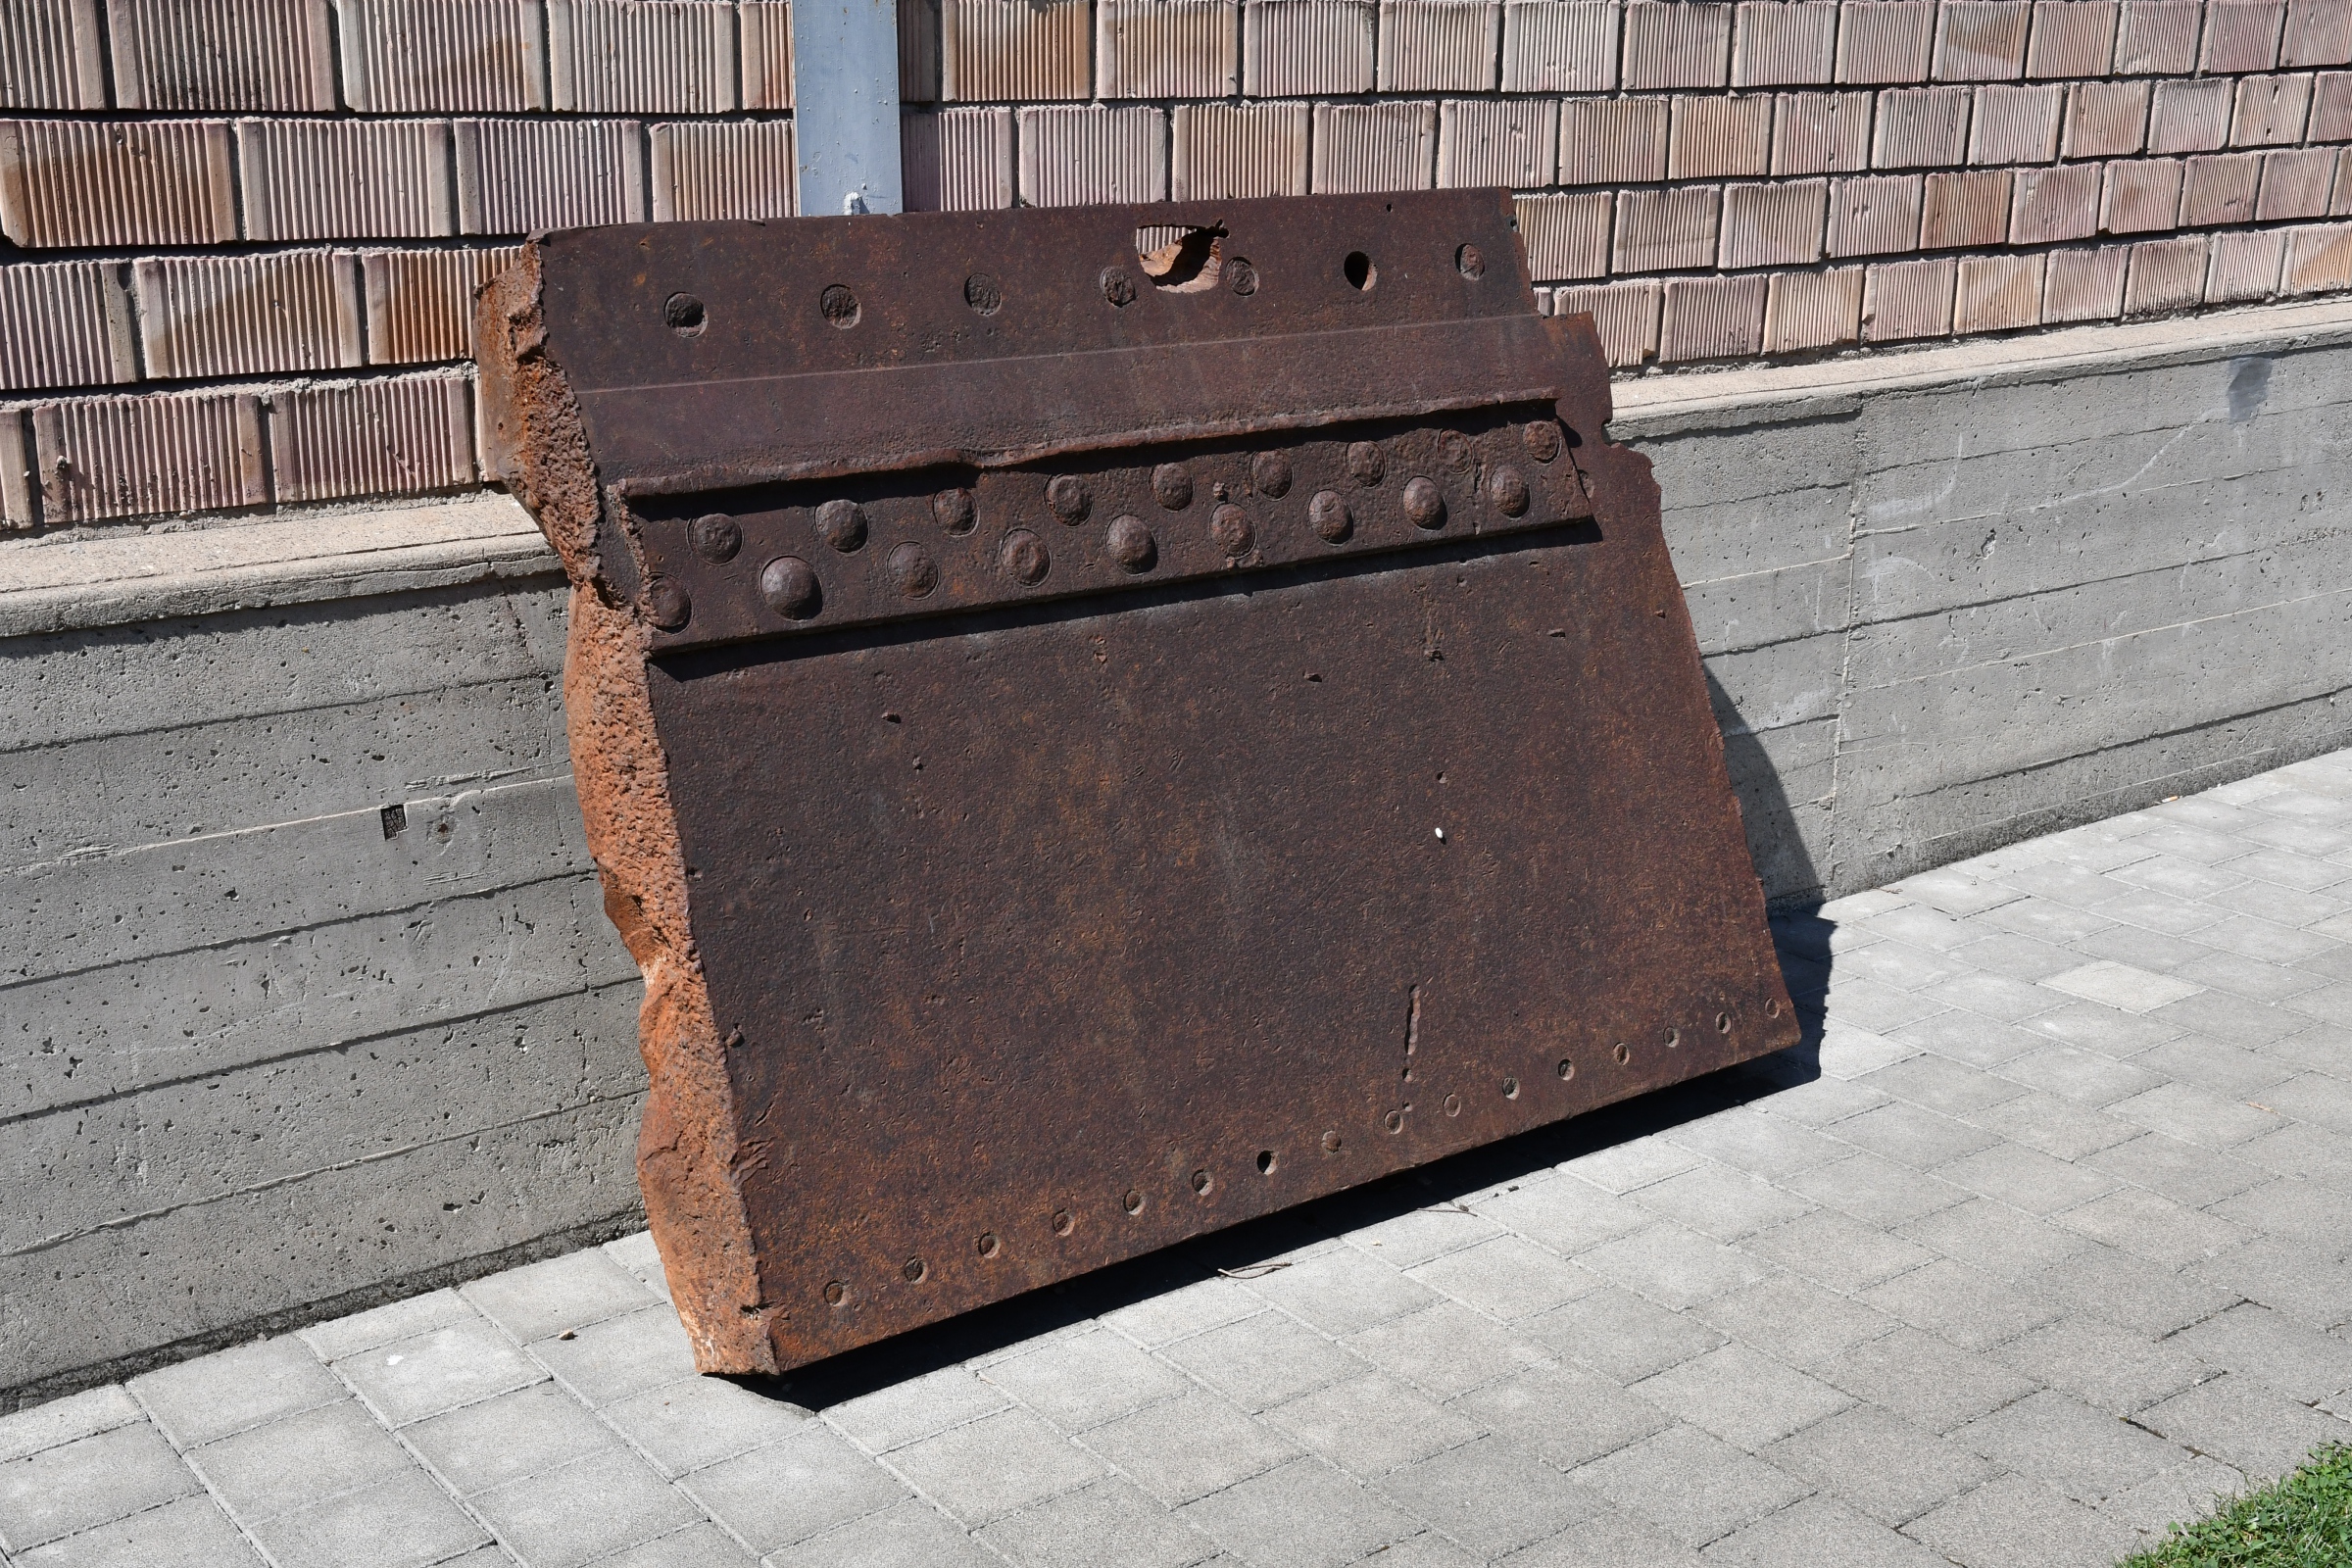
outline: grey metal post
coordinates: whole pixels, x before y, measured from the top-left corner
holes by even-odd
[[[790,10],[794,67],[794,107],[801,211],[809,216],[861,212],[899,213],[904,207],[898,69],[898,33],[895,0],[797,0]]]

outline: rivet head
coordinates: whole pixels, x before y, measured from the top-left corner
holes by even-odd
[[[1049,509],[1057,519],[1068,525],[1076,525],[1086,518],[1091,509],[1091,493],[1083,481],[1073,475],[1057,475],[1047,484],[1046,495]]]
[[[819,535],[828,546],[841,553],[853,553],[862,547],[867,535],[867,523],[861,508],[854,502],[836,498],[821,505],[816,512],[816,524]]]
[[[981,316],[993,316],[1001,309],[1003,302],[1003,290],[999,279],[987,272],[976,272],[966,277],[963,288],[963,297],[968,307]]]
[[[817,577],[810,565],[801,558],[788,556],[769,561],[761,570],[760,584],[761,596],[770,609],[788,619],[801,620],[814,616],[821,607],[821,591]]]
[[[1550,420],[1540,420],[1524,425],[1522,433],[1526,449],[1537,462],[1547,464],[1555,460],[1562,448],[1558,425]]]
[[[1051,1216],[1050,1224],[1054,1236],[1067,1237],[1074,1228],[1074,1219],[1070,1212],[1065,1208],[1054,1210]]]
[[[1115,308],[1124,308],[1137,298],[1137,289],[1133,278],[1123,267],[1113,266],[1103,270],[1100,276],[1100,286],[1104,299]]]
[[[1190,505],[1194,492],[1193,482],[1188,470],[1181,464],[1167,463],[1155,466],[1152,478],[1152,488],[1154,496],[1161,506],[1171,511],[1182,510]]]
[[[1457,269],[1464,277],[1474,281],[1483,277],[1486,268],[1484,257],[1479,247],[1474,244],[1465,243],[1458,248],[1455,260]]]
[[[856,326],[861,315],[859,303],[854,293],[845,286],[835,283],[822,290],[819,297],[820,313],[829,323],[838,328],[845,329]]]
[[[1001,550],[1001,563],[1005,573],[1021,584],[1033,585],[1044,580],[1050,568],[1050,556],[1044,543],[1035,533],[1025,529],[1015,529],[1006,535]]]
[[[1144,1195],[1139,1191],[1130,1188],[1121,1199],[1122,1209],[1130,1215],[1140,1214],[1145,1207],[1146,1201]]]
[[[1530,505],[1530,492],[1524,476],[1513,466],[1503,466],[1494,469],[1488,482],[1489,497],[1496,510],[1505,515],[1515,517],[1527,513]]]
[[[1441,459],[1447,466],[1456,469],[1464,469],[1470,466],[1474,457],[1474,450],[1467,436],[1460,431],[1446,430],[1439,436],[1439,448]]]
[[[690,294],[672,293],[663,302],[663,322],[681,337],[692,338],[701,335],[707,326],[707,314],[702,301]]]
[[[1258,274],[1252,264],[1244,258],[1237,258],[1224,266],[1224,276],[1232,292],[1239,296],[1247,297],[1254,294],[1258,286]]]
[[[1228,504],[1216,508],[1211,519],[1210,532],[1212,540],[1228,559],[1238,559],[1248,554],[1253,545],[1253,528],[1249,514],[1239,506]]]
[[[1415,526],[1425,529],[1442,528],[1446,514],[1444,498],[1436,483],[1424,476],[1415,476],[1404,486],[1402,501],[1405,515]]]
[[[1324,1152],[1328,1153],[1336,1153],[1343,1148],[1343,1138],[1337,1130],[1330,1130],[1323,1134],[1320,1143]]]
[[[1269,498],[1280,498],[1290,490],[1294,477],[1292,466],[1287,455],[1277,452],[1261,452],[1253,457],[1251,465],[1251,482],[1256,493]]]
[[[1386,473],[1385,456],[1376,444],[1368,441],[1357,441],[1349,446],[1347,457],[1347,466],[1351,477],[1360,485],[1368,487],[1378,485]]]
[[[1449,1094],[1446,1097],[1443,1107],[1448,1117],[1457,1117],[1461,1109],[1462,1103],[1458,1095]]]
[[[903,1277],[909,1283],[921,1283],[927,1276],[927,1266],[923,1259],[916,1257],[906,1261],[902,1268]]]
[[[733,518],[718,513],[697,518],[690,526],[690,543],[697,554],[715,564],[723,564],[732,560],[741,549],[742,535],[740,527]]]
[[[648,585],[644,597],[645,612],[654,625],[662,630],[675,631],[687,624],[691,612],[691,598],[681,586],[668,578],[655,578]]]
[[[1325,490],[1317,493],[1310,501],[1308,511],[1310,524],[1317,535],[1328,543],[1338,544],[1347,540],[1351,533],[1352,520],[1345,500],[1336,492]]]
[[[976,515],[973,495],[968,489],[957,487],[935,494],[931,504],[934,516],[943,531],[952,536],[962,536],[970,533],[975,525]]]
[[[839,1306],[847,1299],[847,1290],[843,1282],[836,1280],[826,1282],[822,1288],[821,1297],[828,1305]]]
[[[1114,563],[1129,573],[1140,573],[1151,569],[1156,558],[1155,542],[1148,526],[1139,518],[1131,514],[1121,514],[1110,523],[1106,536],[1106,552]]]
[[[939,569],[930,555],[918,545],[908,542],[897,546],[890,554],[887,564],[891,579],[898,592],[906,599],[917,600],[927,597],[935,591],[939,582]]]

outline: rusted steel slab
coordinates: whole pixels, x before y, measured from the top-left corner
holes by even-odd
[[[574,585],[566,695],[581,802],[612,915],[648,977],[642,1186],[678,1304],[706,1371],[779,1371],[1151,1250],[1795,1043],[1646,462],[1603,440],[1608,386],[1589,320],[1539,318],[1503,193],[1440,194],[619,228],[542,237],[480,305],[485,420],[495,460],[562,553]]]

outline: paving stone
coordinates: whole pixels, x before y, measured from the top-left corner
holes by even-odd
[[[1544,1313],[1599,1287],[1598,1279],[1519,1237],[1505,1235],[1412,1269],[1410,1278],[1491,1316],[1509,1321]]]
[[[619,1449],[622,1440],[554,1383],[541,1383],[418,1423],[406,1433],[408,1440],[448,1485],[465,1496],[561,1466],[603,1449]]]
[[[156,1427],[143,1422],[118,1427],[0,1464],[0,1546],[20,1551],[116,1520],[201,1490],[200,1484]]]
[[[1982,1129],[1906,1102],[1888,1104],[1835,1124],[1828,1132],[1858,1149],[1925,1171],[1996,1143],[1997,1138]]]
[[[2201,987],[2137,965],[2104,959],[2046,978],[2038,983],[2050,989],[2132,1013],[2142,1013],[2196,993]],[[2152,962],[2163,961],[2149,950],[2160,944],[2173,944],[2177,949],[2194,946],[2127,927],[2114,927],[2081,943],[2087,952],[2102,944]],[[2203,951],[2197,948],[2179,961]]]
[[[1022,1507],[1087,1483],[1103,1473],[1099,1460],[1024,1409],[1004,1411],[893,1451],[891,1463],[915,1489],[971,1529]]]
[[[2266,1004],[2278,1004],[2325,986],[2328,977],[2228,952],[2214,952],[2180,966],[2176,972],[2179,977],[2221,992]]]
[[[2045,1389],[1950,1432],[1951,1440],[1986,1458],[1995,1459],[2079,1501],[2090,1504],[2147,1480],[2186,1458],[2184,1450],[2115,1415],[2103,1412],[2056,1391]]]
[[[1996,907],[2019,897],[2019,891],[2007,882],[1974,875],[1963,865],[1954,865],[1917,874],[1895,885],[1901,893],[1955,914],[1972,914]]]
[[[1835,1010],[1842,1024],[1881,1034],[1943,1009],[1941,1004],[1908,990],[1868,979],[1841,965],[1834,974],[1831,987]]]
[[[1825,1073],[1809,1080],[1776,1087],[1763,1102],[1773,1115],[1789,1119],[1816,1130],[1889,1102],[1885,1093]]]
[[[2042,934],[2014,930],[1991,930],[1981,920],[1971,922],[1972,942],[1953,951],[1953,956],[1967,962],[1983,976],[2003,982],[1997,990],[1982,994],[1994,1005],[1978,1007],[1991,1016],[2007,1019],[2025,1015],[2013,1009],[2043,1010],[2052,1004],[2029,983],[2077,966],[2081,960],[2060,944],[2107,927],[2111,921],[2076,918],[2066,936],[2050,931],[2051,940],[2042,940]],[[1971,977],[1964,975],[1930,991],[1946,999],[1954,994],[1947,989]]]
[[[2062,1042],[2122,1058],[2179,1034],[2181,1030],[2157,1019],[2128,1013],[2098,1004],[2081,1003],[2064,1005],[2026,1021],[2022,1027]]]
[[[2029,1379],[1984,1355],[1967,1352],[1935,1335],[1907,1327],[1856,1347],[1818,1369],[1820,1377],[1835,1386],[1935,1432],[1942,1433],[2033,1393],[2036,1386]]]
[[[358,1352],[414,1337],[455,1323],[479,1319],[473,1308],[454,1290],[440,1290],[297,1331],[296,1337],[308,1344],[320,1360],[332,1363]]]
[[[2002,1064],[2000,1075],[2090,1106],[2105,1106],[2161,1085],[2167,1079],[2145,1066],[2122,1060],[2103,1053],[2064,1045],[2048,1047]]]
[[[1493,1321],[1454,1303],[1445,1302],[1424,1311],[1374,1326],[1348,1338],[1347,1347],[1377,1366],[1444,1400],[1548,1358],[1544,1349]]]
[[[2192,1269],[2196,1276],[2280,1312],[2310,1327],[2330,1331],[2352,1319],[2352,1264],[2332,1258],[2302,1241],[2265,1237]]]
[[[1849,1157],[1788,1177],[1788,1185],[1804,1195],[1873,1226],[1886,1227],[1967,1200],[1968,1193],[1910,1167],[1869,1152],[1857,1152]]]
[[[2306,1404],[2328,1399],[2352,1388],[2352,1342],[2303,1326],[2261,1304],[2248,1302],[2233,1306],[2180,1332],[2171,1343],[2213,1366],[2251,1379]]]
[[[756,1568],[758,1560],[746,1552],[739,1543],[715,1526],[703,1521],[597,1562],[594,1568]],[[506,1560],[502,1554],[486,1559],[479,1568],[502,1568]],[[452,1568],[477,1568],[468,1557]]]
[[[1249,1284],[1257,1295],[1328,1335],[1341,1335],[1434,1304],[1437,1296],[1389,1263],[1351,1248],[1338,1247],[1294,1260],[1288,1268],[1256,1276]],[[1220,1332],[1239,1336],[1250,1332],[1246,1325],[1237,1324]]]
[[[1671,1308],[1683,1309],[1764,1277],[1767,1270],[1738,1251],[1672,1223],[1658,1223],[1643,1231],[1587,1250],[1579,1258],[1580,1265]]]
[[[1960,1158],[1936,1170],[1938,1177],[2029,1213],[2047,1215],[2098,1198],[2122,1185],[2116,1177],[2007,1142]]]
[[[2038,1568],[2108,1568],[2137,1543],[2130,1527],[2015,1475],[2003,1475],[1906,1525],[1905,1532],[1966,1568],[2011,1568],[2030,1563]]]
[[[697,1377],[665,1385],[606,1406],[601,1415],[672,1478],[783,1439],[810,1417],[807,1410],[724,1378]]]
[[[1574,1256],[1593,1247],[1630,1234],[1654,1222],[1654,1215],[1625,1198],[1597,1188],[1575,1177],[1564,1177],[1514,1193],[1484,1200],[1477,1206],[1515,1233],[1564,1256]]]
[[[1742,1250],[1839,1291],[1851,1293],[1925,1264],[1936,1255],[1927,1248],[1835,1212],[1817,1212],[1748,1239]]]
[[[1984,1198],[1974,1200],[1905,1223],[1897,1232],[1948,1257],[2007,1280],[2022,1280],[2082,1248],[2082,1238],[2059,1227],[2060,1221],[2045,1220]]]
[[[1639,1517],[1619,1508],[1605,1507],[1556,1536],[1502,1560],[1506,1568],[1626,1568],[1638,1564],[1642,1568],[1698,1568],[1702,1560],[1697,1553]]]
[[[591,1249],[476,1280],[460,1288],[460,1295],[519,1342],[528,1343],[648,1306],[649,1292],[641,1279],[599,1249]]]
[[[2101,913],[2113,919],[2167,935],[2184,936],[2227,919],[2227,912],[2192,899],[2185,899],[2148,889],[2132,889],[2098,906]]]
[[[2153,1340],[2131,1328],[2082,1313],[2026,1334],[1991,1351],[1997,1358],[2045,1385],[2107,1414],[2126,1417],[2216,1374],[2183,1339]]]
[[[2263,1104],[2279,1112],[2352,1136],[2352,1084],[2326,1074],[2308,1072],[2261,1091]]]
[[[2244,878],[2176,856],[2153,854],[2107,873],[2113,881],[2169,893],[2181,897],[2203,900],[2240,882]]]
[[[1885,911],[1854,924],[1880,936],[1937,952],[1957,948],[1972,940],[1977,932],[1962,920],[1928,905],[1914,903]]]
[[[1803,1125],[1748,1106],[1738,1106],[1673,1129],[1670,1140],[1721,1162],[1777,1181],[1842,1156],[1845,1152],[1837,1142]]]
[[[1834,971],[1838,978],[1849,976],[1903,991],[1916,991],[1959,972],[1958,963],[1933,951],[1890,939],[1843,954]],[[1833,1000],[1838,991],[1838,981],[1833,979]]]
[[[1694,1308],[1691,1314],[1744,1343],[1798,1368],[1814,1368],[1865,1342],[1894,1331],[1899,1322],[1884,1313],[1794,1275],[1777,1275]]]
[[[2044,1288],[1997,1277],[1954,1259],[1941,1259],[1859,1294],[1859,1299],[1911,1325],[1970,1349],[1984,1349],[2051,1321],[2061,1314],[2063,1304]]]
[[[278,1563],[298,1563],[318,1568],[416,1568],[443,1561],[489,1539],[423,1472],[411,1469],[370,1486],[249,1526],[253,1536]]]
[[[915,1498],[831,1531],[771,1557],[772,1568],[995,1568],[996,1558],[928,1504]]]
[[[1641,1138],[1591,1152],[1560,1164],[1556,1169],[1612,1194],[1624,1194],[1694,1167],[1699,1157],[1677,1144],[1653,1138]]]
[[[1884,1524],[1866,1517],[1835,1499],[1815,1496],[1767,1517],[1711,1545],[1704,1554],[1706,1562],[1733,1568],[1944,1568],[1945,1560]]]
[[[881,1453],[1011,1405],[1013,1399],[1004,1390],[962,1367],[950,1367],[848,1400],[827,1412],[834,1425],[872,1451]]]
[[[1202,1280],[1104,1314],[1102,1323],[1150,1348],[1265,1310],[1265,1299],[1236,1281],[1220,1277]]]
[[[2313,1018],[2327,1019],[2339,1013],[2344,987],[2329,984],[2295,994],[2277,1005],[2212,990],[2159,1008],[2148,1015],[2148,1022],[2256,1049],[2310,1027]]]
[[[2160,1134],[2153,1133],[2083,1156],[2082,1163],[2194,1207],[2206,1206],[2265,1183],[2266,1172],[2244,1159]]]
[[[1596,1495],[1563,1476],[1561,1472],[1506,1441],[1491,1437],[1407,1466],[1381,1479],[1379,1490],[1469,1550],[1492,1559],[1543,1541],[1593,1514],[1604,1505]]]
[[[1564,1470],[1582,1464],[1665,1429],[1673,1423],[1663,1410],[1613,1381],[1572,1366],[1535,1367],[1460,1397],[1452,1406],[1499,1437]]]
[[[1309,1450],[1358,1476],[1371,1478],[1479,1438],[1482,1428],[1461,1414],[1382,1374],[1375,1373],[1325,1388],[1266,1411],[1264,1416]]]
[[[470,1314],[446,1326],[352,1355],[335,1363],[335,1370],[392,1425],[399,1426],[544,1379],[548,1374],[487,1322]]]
[[[1392,1268],[1405,1270],[1501,1234],[1502,1228],[1496,1222],[1467,1207],[1447,1203],[1424,1207],[1349,1234],[1348,1243],[1369,1252]]]
[[[1190,1385],[1177,1371],[1107,1329],[1058,1338],[1022,1355],[991,1362],[984,1373],[989,1382],[1005,1390],[1063,1431],[1078,1432],[1180,1393]]]
[[[408,1455],[374,1418],[355,1401],[348,1400],[277,1420],[192,1451],[188,1458],[224,1502],[247,1523],[287,1513],[415,1467]]]
[[[1575,1299],[1551,1313],[1516,1326],[1526,1336],[1625,1384],[1639,1380],[1724,1344],[1725,1337],[1694,1318],[1661,1307],[1616,1287],[1606,1287]]]
[[[2156,1545],[2174,1524],[2187,1522],[2215,1511],[2217,1504],[2248,1490],[2243,1473],[2203,1455],[2192,1455],[2188,1460],[2100,1503],[2100,1514],[2139,1531],[2142,1549]]]
[[[1486,1568],[1487,1559],[1470,1552],[1433,1530],[1424,1530],[1419,1534],[1381,1548],[1365,1561],[1377,1568]],[[1219,1558],[1220,1568],[1229,1564],[1239,1568],[1233,1558]]]
[[[1339,1568],[1420,1532],[1419,1523],[1385,1499],[1318,1459],[1304,1458],[1239,1483],[1183,1507],[1181,1517],[1247,1562],[1270,1568]]]
[[[2302,1464],[2312,1449],[2322,1444],[2352,1442],[2352,1421],[2316,1411],[2262,1384],[2231,1374],[2203,1383],[2139,1414],[2139,1424],[2177,1444],[2217,1458],[2235,1467],[2258,1483],[2266,1483]]]
[[[1748,1173],[1709,1163],[1639,1190],[1633,1200],[1662,1216],[1720,1241],[1731,1242],[1810,1211],[1814,1204]]]
[[[205,1496],[191,1495],[119,1519],[18,1554],[14,1560],[27,1568],[259,1568],[263,1560],[214,1500]]]
[[[1811,1489],[1796,1479],[1693,1427],[1680,1424],[1574,1470],[1571,1478],[1690,1546],[1699,1547],[1809,1494]]]
[[[1889,1063],[1918,1054],[1920,1048],[1863,1028],[1842,1017],[1824,1020],[1817,1052],[1819,1066],[1824,1075],[1849,1081]],[[1933,1013],[1934,1004],[1919,1004],[1924,1012]]]
[[[486,1492],[470,1500],[506,1546],[533,1568],[570,1568],[649,1542],[702,1518],[702,1510],[632,1452],[610,1448]]]
[[[1634,1386],[1632,1392],[1686,1421],[1751,1451],[1851,1405],[1852,1396],[1748,1347],[1734,1344],[1692,1359]]]
[[[2300,963],[2332,953],[2338,945],[2334,938],[2278,924],[2240,913],[2226,918],[2196,934],[2200,942],[2261,959],[2283,963]]]
[[[1237,1405],[1198,1390],[1091,1431],[1086,1440],[1088,1446],[1163,1502],[1173,1507],[1228,1487],[1297,1457],[1302,1450],[1280,1432],[1252,1418]]]
[[[2078,1161],[2084,1155],[2144,1135],[2142,1129],[2056,1095],[2034,1090],[2018,1098],[1968,1115],[1967,1120],[2015,1144],[2068,1162]]]
[[[302,1340],[289,1337],[259,1342],[190,1360],[133,1379],[127,1386],[177,1446],[188,1448],[282,1416],[349,1397],[347,1391]]]
[[[2347,1191],[2340,1184],[2286,1177],[2210,1205],[2209,1214],[2240,1226],[2257,1235],[2305,1239],[2320,1247],[2339,1241],[2346,1233]]]
[[[1367,1364],[1344,1348],[1284,1314],[1270,1313],[1225,1326],[1167,1348],[1160,1354],[1252,1411],[1262,1409],[1337,1380],[1362,1372]]]
[[[2326,1073],[2340,1080],[2352,1079],[2352,1031],[2321,1023],[2263,1044],[2262,1049],[2273,1055],[2301,1067]]]
[[[2179,1266],[2210,1258],[2252,1238],[2254,1233],[2213,1214],[2192,1209],[2154,1193],[2127,1188],[2056,1216],[2055,1223],[2161,1263]]]
[[[1120,1477],[1109,1476],[1089,1486],[1060,1494],[998,1520],[978,1533],[981,1540],[1020,1568],[1088,1568],[1116,1563],[1122,1568],[1186,1568],[1215,1553],[1215,1544]]]
[[[0,1418],[0,1464],[124,1425],[147,1422],[147,1412],[121,1385],[90,1390],[30,1407]]]
[[[1996,1469],[1967,1449],[1874,1404],[1859,1403],[1767,1447],[1760,1456],[1889,1528],[1900,1526],[1990,1477]]]
[[[2196,1035],[2184,1035],[2141,1053],[2137,1063],[2181,1082],[2196,1085],[2231,1100],[2264,1099],[2263,1093],[2295,1076],[2293,1069],[2272,1056],[2233,1044]]]
[[[907,1489],[821,1422],[808,1422],[780,1442],[696,1472],[679,1484],[717,1521],[761,1553],[771,1553],[886,1508],[909,1494]]]
[[[579,1397],[599,1406],[695,1374],[691,1346],[672,1308],[663,1302],[581,1328],[571,1340],[559,1337],[537,1341],[530,1351]]]

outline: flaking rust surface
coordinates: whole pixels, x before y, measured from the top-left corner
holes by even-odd
[[[1110,1262],[1793,1044],[1797,1026],[1779,977],[1646,461],[1603,440],[1608,386],[1589,320],[1538,318],[1501,192],[576,231],[536,240],[478,307],[490,456],[560,551],[574,587],[565,693],[581,805],[610,913],[648,979],[641,1039],[651,1077],[639,1167],[654,1233],[704,1371],[779,1371]],[[1135,254],[1143,224],[1196,227],[1195,272]]]

